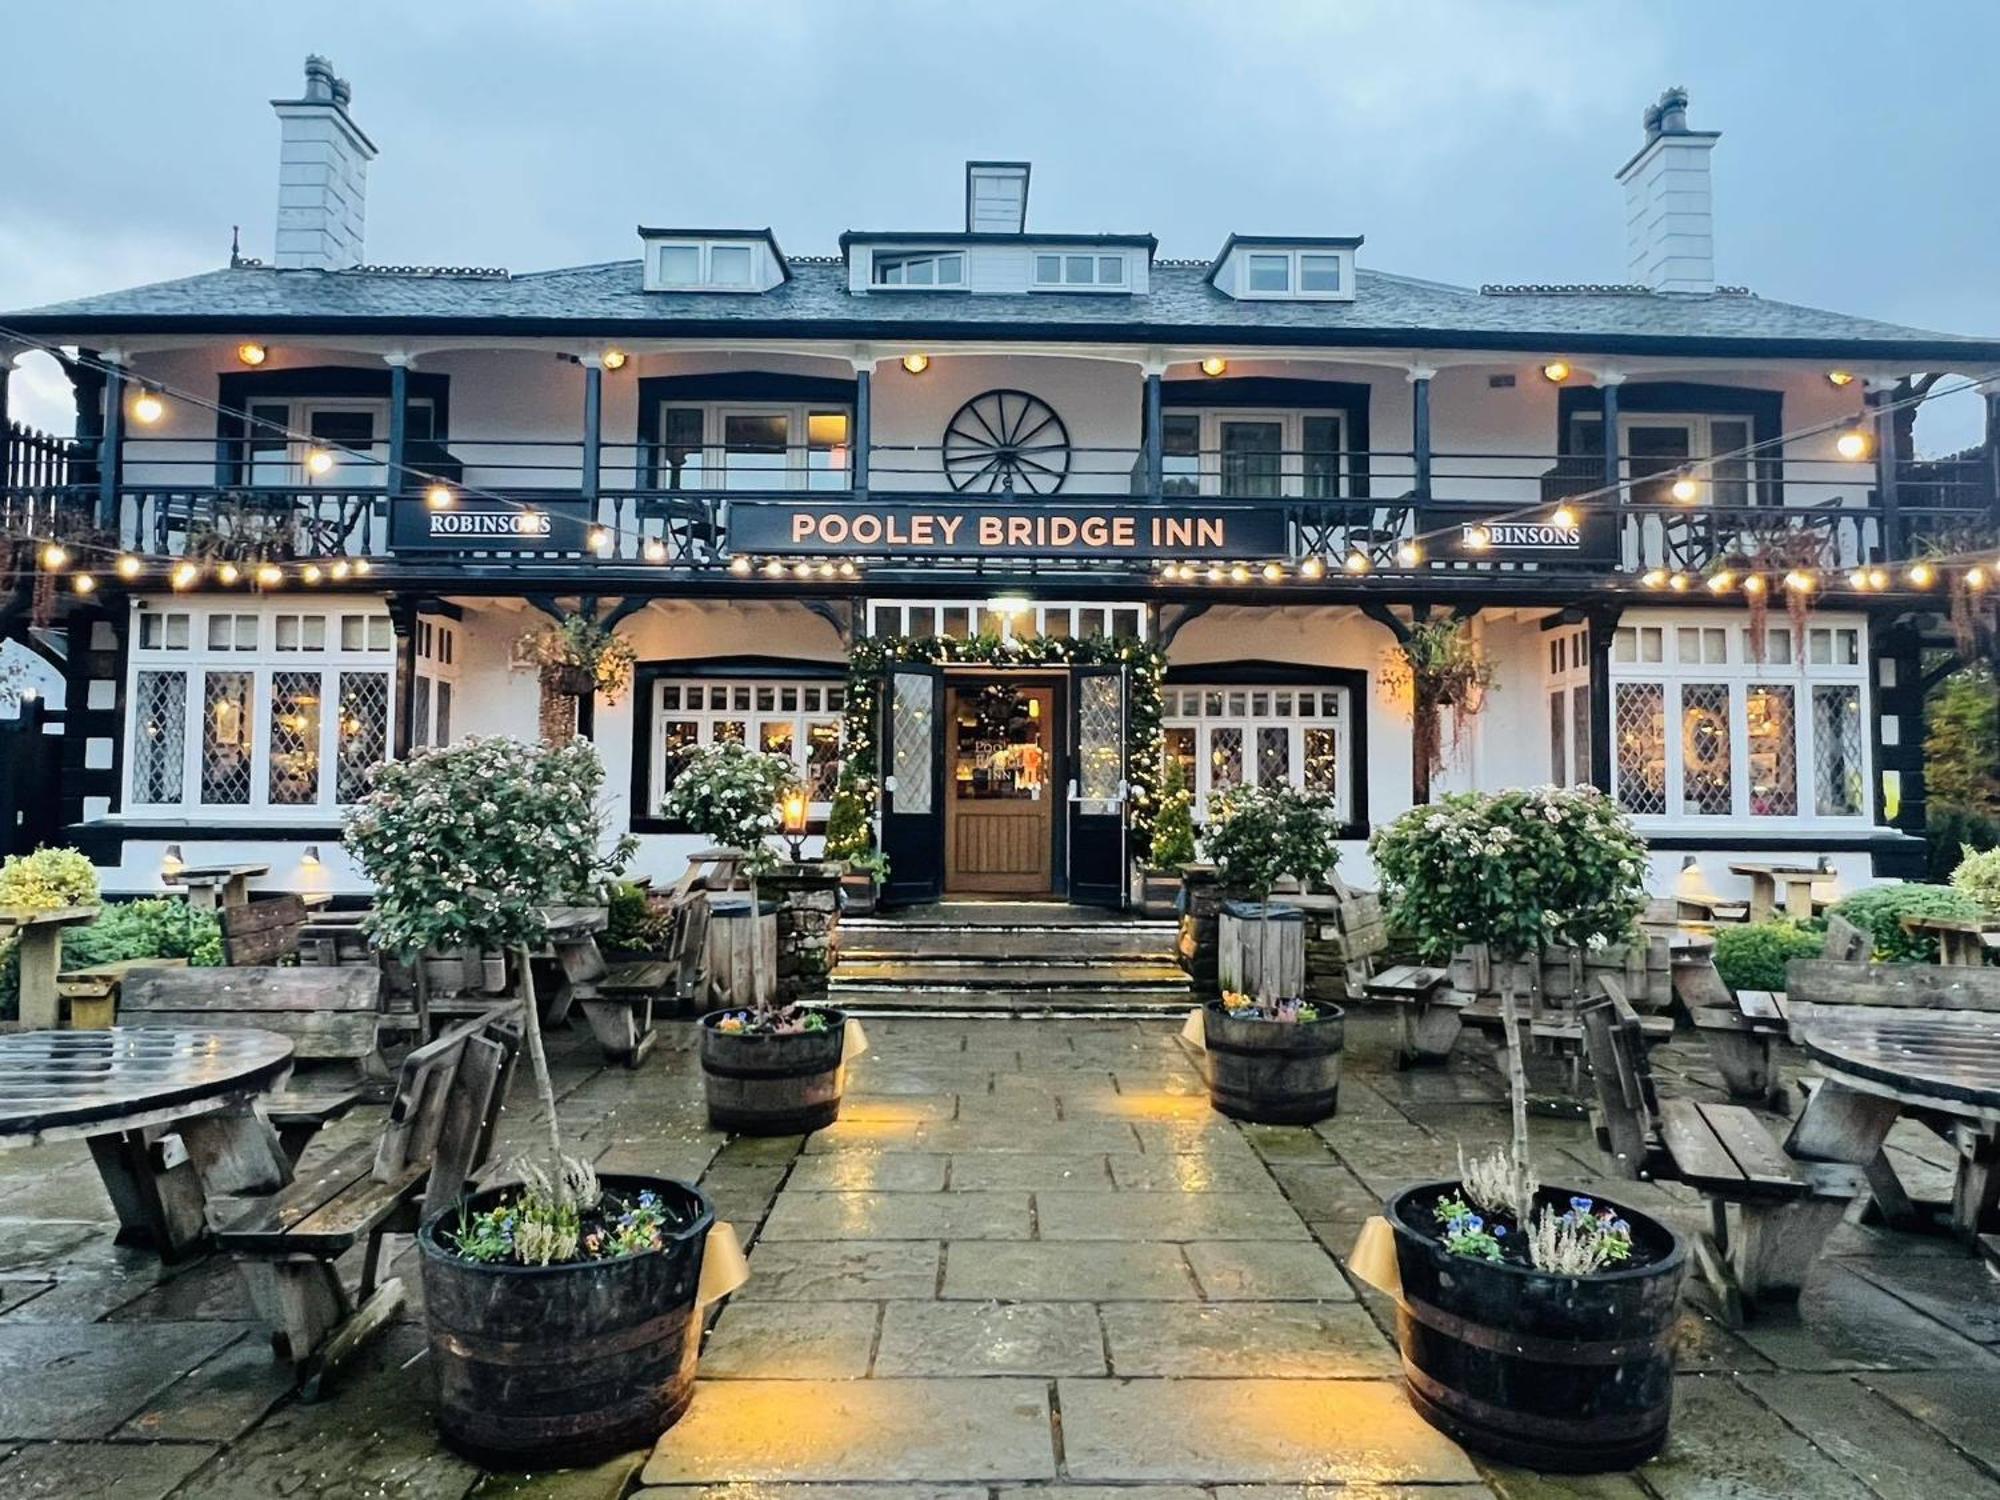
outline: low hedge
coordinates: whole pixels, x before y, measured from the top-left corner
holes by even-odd
[[[1822,932],[1790,920],[1782,919],[1751,924],[1736,924],[1717,927],[1714,958],[1719,977],[1733,991],[1752,990],[1773,991],[1785,989],[1785,965],[1790,959],[1819,956],[1825,940]]]
[[[1899,923],[1904,916],[1935,916],[1973,919],[1983,914],[1979,902],[1964,892],[1947,886],[1910,883],[1873,887],[1856,892],[1837,903],[1830,911],[1871,934],[1874,945],[1873,957],[1885,961],[1936,962],[1939,947],[1934,937],[1920,937],[1905,931]]]

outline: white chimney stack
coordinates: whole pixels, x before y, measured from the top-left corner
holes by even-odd
[[[351,91],[347,81],[335,77],[329,60],[316,55],[306,58],[304,95],[297,99],[271,101],[281,123],[281,161],[274,261],[279,268],[346,269],[363,263],[366,167],[378,152],[347,112]]]
[[[1626,192],[1629,275],[1630,281],[1658,292],[1709,293],[1715,290],[1711,154],[1720,132],[1696,132],[1687,127],[1687,91],[1677,87],[1668,89],[1644,114],[1645,144],[1617,175]]]

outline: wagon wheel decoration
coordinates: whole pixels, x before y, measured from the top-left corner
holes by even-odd
[[[942,447],[944,471],[954,490],[962,492],[1052,494],[1061,489],[1070,467],[1070,438],[1060,416],[1040,398],[1016,389],[994,389],[975,396],[958,409],[946,427]]]

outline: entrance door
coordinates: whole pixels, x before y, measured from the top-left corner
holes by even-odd
[[[1076,670],[1067,807],[1069,819],[1069,896],[1073,903],[1123,908],[1127,894],[1126,815],[1129,789],[1125,759],[1126,683],[1123,667],[1081,667]]]
[[[969,682],[954,686],[948,694],[945,889],[950,893],[1042,895],[1052,890],[1053,795],[1049,787],[1055,698],[1052,688]]]
[[[937,900],[942,888],[943,734],[943,688],[941,671],[930,665],[900,664],[889,670],[884,684],[882,729],[879,750],[883,774],[881,805],[881,847],[890,867],[882,894],[884,903],[901,904]]]

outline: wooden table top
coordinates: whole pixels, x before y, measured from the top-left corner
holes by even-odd
[[[1983,933],[2000,931],[2000,918],[1986,917],[1959,917],[1914,914],[1900,916],[1899,923],[1905,930],[1916,932],[1922,931]]]
[[[32,912],[13,910],[0,910],[0,932],[43,927],[66,927],[84,924],[95,920],[101,910],[100,906],[93,905]]]
[[[1810,877],[1817,880],[1833,880],[1837,872],[1813,866],[1755,863],[1732,863],[1727,867],[1731,873],[1742,875],[1764,875],[1780,878],[1803,878]]]
[[[204,1111],[219,1099],[276,1086],[292,1064],[293,1042],[282,1035],[256,1028],[202,1029],[116,1027],[106,1030],[36,1031],[0,1036],[0,1146],[28,1144],[39,1138],[72,1138],[124,1129],[144,1116],[147,1123]]]
[[[1803,1026],[1802,1046],[1829,1073],[1884,1091],[1965,1107],[1978,1112],[2000,1111],[2000,1013],[1962,1010],[1921,1010],[1895,1007],[1853,1006],[1831,1011],[1821,1007]]]
[[[268,874],[271,866],[264,863],[243,863],[181,868],[167,881],[167,885],[194,883],[218,883],[237,878],[257,877]]]

